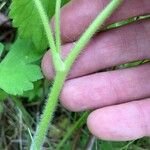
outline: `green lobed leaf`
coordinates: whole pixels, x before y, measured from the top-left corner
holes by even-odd
[[[32,82],[36,81],[42,78],[42,74],[39,66],[35,64],[32,63],[36,61],[40,58],[40,56],[37,52],[35,46],[30,41],[26,40],[22,40],[18,39],[12,46],[10,51],[3,60],[0,64],[0,88],[6,92],[13,95],[22,95],[24,91],[27,91],[33,89],[33,84]]]
[[[34,83],[34,89],[31,90],[24,93],[22,96],[28,98],[28,101],[32,102],[30,101],[36,101],[40,99],[38,98],[41,98],[43,94],[43,90],[44,86],[43,88],[43,83],[40,79],[40,81]]]
[[[19,32],[19,36],[22,38],[27,38],[32,40],[38,50],[42,51],[48,47],[48,43],[45,35],[43,25],[39,16],[39,13],[38,13],[33,1],[31,0],[12,0],[12,2],[10,8],[10,18],[14,19],[13,20],[13,26],[18,28]],[[51,19],[54,14],[55,10],[55,4],[56,0],[42,0],[42,3],[45,10],[48,15],[49,19]],[[63,5],[69,1],[70,0],[62,0],[62,5]]]

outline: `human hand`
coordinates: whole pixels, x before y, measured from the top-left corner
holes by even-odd
[[[75,63],[65,84],[60,97],[62,104],[68,109],[72,111],[95,110],[89,115],[87,123],[91,132],[98,137],[107,140],[115,140],[119,141],[136,139],[145,136],[150,136],[150,63],[140,66],[127,69],[103,72],[97,72],[99,71],[114,66],[137,60],[150,59],[150,20],[144,20],[122,27],[105,32],[98,33],[91,41],[81,54]],[[72,2],[63,8],[61,14],[61,30],[63,43],[62,50],[62,57],[65,58],[76,41],[89,25],[91,22],[109,1],[110,0],[72,0]],[[150,13],[150,0],[126,0],[120,8],[105,24],[108,24],[132,17]],[[52,79],[54,76],[54,70],[52,66],[52,62],[48,51],[44,57],[42,63],[43,72],[48,79]]]

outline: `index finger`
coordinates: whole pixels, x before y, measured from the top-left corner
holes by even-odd
[[[62,8],[61,15],[61,34],[63,43],[73,42],[77,40],[80,36],[91,23],[94,19],[103,9],[110,1],[111,0],[72,0],[72,1]],[[143,1],[137,0],[126,0],[122,3],[124,4],[106,21],[105,25],[120,21],[122,20],[136,16],[147,14],[149,14],[150,12],[150,1],[148,0],[141,0]]]

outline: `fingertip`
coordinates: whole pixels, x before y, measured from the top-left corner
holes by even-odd
[[[42,70],[43,73],[48,80],[52,80],[54,77],[55,73],[54,72],[54,68],[53,68],[51,56],[50,51],[47,51],[44,56],[42,60],[41,66]]]
[[[97,137],[104,140],[117,141],[126,141],[138,139],[148,135],[147,133],[150,132],[146,129],[147,123],[148,122],[144,122],[144,117],[140,109],[139,111],[137,105],[142,105],[138,102],[131,102],[129,103],[119,105],[106,107],[95,111],[90,114],[87,120],[87,125],[91,133]],[[143,101],[144,104],[147,101]],[[147,104],[149,105],[148,101]]]
[[[87,121],[87,125],[90,132],[98,138],[100,139],[107,140],[113,140],[114,142],[115,138],[114,140],[112,133],[108,130],[111,128],[109,123],[108,125],[106,114],[104,114],[102,110],[100,113],[100,110],[97,110],[93,112],[88,116]],[[98,117],[99,113],[101,116],[101,118]]]

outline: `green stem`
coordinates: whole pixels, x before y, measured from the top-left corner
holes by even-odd
[[[31,150],[36,150],[34,149],[40,150],[42,145],[49,126],[50,121],[51,122],[53,114],[56,108],[57,102],[62,88],[69,71],[75,60],[81,51],[86,45],[89,41],[90,39],[97,30],[104,22],[117,8],[123,1],[124,0],[113,0],[95,20],[87,30],[82,36],[77,43],[75,47],[67,58],[65,62],[64,70],[63,68],[62,70],[59,68],[62,68],[62,64],[59,53],[52,53],[53,56],[54,54],[53,58],[58,57],[54,62],[56,62],[55,67],[56,70],[61,70],[62,71],[57,71],[55,81],[48,99],[42,115],[41,118],[41,120],[38,126],[37,130],[35,134],[34,141],[33,141],[31,146]],[[45,31],[48,35],[49,30],[47,28],[50,26],[46,25],[47,19],[41,4],[39,0],[34,0],[35,4],[36,4],[40,14],[41,18],[43,21],[45,25]],[[49,41],[53,43],[53,38],[49,38],[49,34],[47,37],[48,37]],[[43,16],[46,19],[42,19]]]
[[[77,58],[81,51],[86,45],[90,40],[94,34],[95,34],[98,29],[100,29],[100,26],[104,25],[103,24],[112,14],[119,6],[123,1],[124,0],[112,0],[107,6],[97,17],[92,23],[89,27],[83,34],[76,44],[75,43],[75,47],[74,47],[69,55],[65,61],[65,63],[67,67],[68,71],[74,62],[76,58]]]
[[[55,31],[56,45],[56,49],[59,54],[60,52],[61,42],[61,38],[60,34],[61,36],[60,29],[60,14],[61,0],[57,0],[56,2],[55,15]]]
[[[86,122],[87,118],[89,114],[89,112],[84,112],[80,118],[79,121],[78,119],[76,123],[75,121],[75,123],[72,127],[68,129],[67,133],[62,140],[58,145],[56,149],[56,150],[60,150],[68,139],[70,138],[68,137],[72,137],[71,136],[75,131],[83,126]]]
[[[40,0],[33,0],[38,11],[43,24],[44,29],[47,37],[48,43],[51,49],[52,56],[54,65],[56,70],[59,71],[63,68],[64,68],[64,65],[61,59],[61,58],[58,53],[56,49],[55,43],[51,29],[49,24],[49,20],[46,13],[45,13],[44,9]]]
[[[63,85],[66,77],[66,72],[60,72],[58,73],[57,73],[51,92],[47,101],[42,115],[41,114],[41,119],[36,132],[34,138],[34,140],[31,146],[31,150],[40,150],[45,138],[47,131],[49,127],[49,125],[53,117],[53,114],[56,108],[57,102],[58,102],[58,98],[59,96]]]

